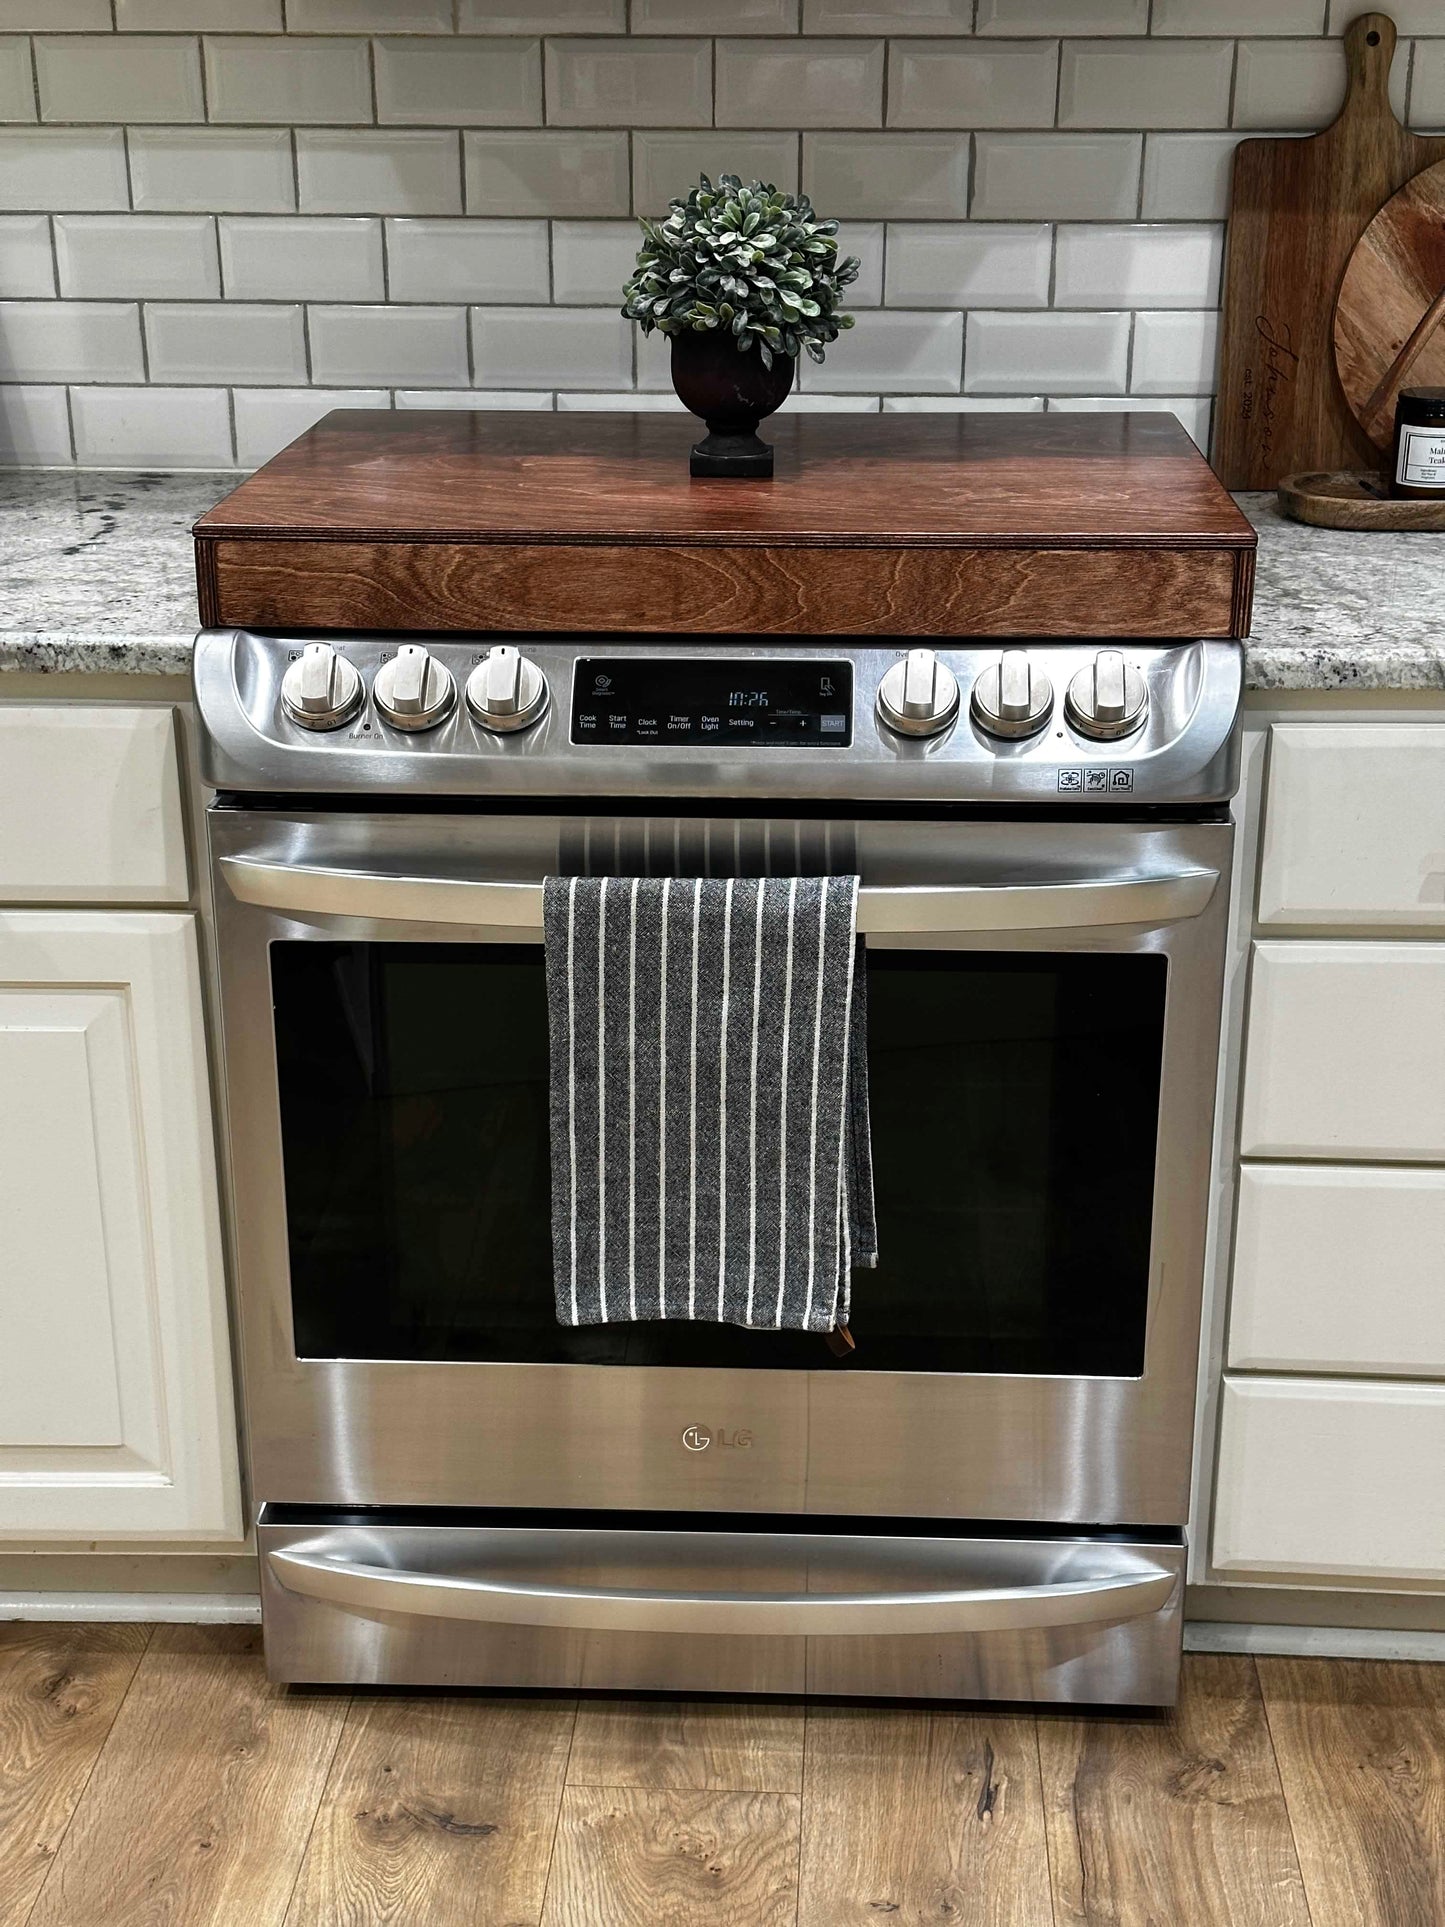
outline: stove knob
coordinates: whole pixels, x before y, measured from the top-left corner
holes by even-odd
[[[912,649],[903,660],[895,663],[882,677],[877,696],[878,715],[891,729],[909,736],[928,737],[943,731],[953,722],[959,707],[959,686],[952,672],[927,648]]]
[[[510,645],[496,645],[472,673],[465,688],[468,706],[477,722],[493,732],[506,733],[523,730],[539,720],[547,708],[549,693],[547,681],[541,670]]]
[[[1097,740],[1110,740],[1130,734],[1144,722],[1148,706],[1147,688],[1142,674],[1116,650],[1106,648],[1097,654],[1093,663],[1078,671],[1069,683],[1065,704],[1065,716],[1070,725],[1081,734]]]
[[[1045,728],[1052,711],[1054,691],[1050,678],[1033,664],[1024,650],[1005,651],[998,664],[983,671],[974,684],[970,706],[974,721],[986,732],[1000,738],[1026,738]]]
[[[287,668],[281,684],[282,708],[289,719],[303,727],[317,732],[341,728],[361,708],[364,694],[362,679],[356,668],[327,643],[317,642],[306,645],[300,657]]]
[[[383,719],[398,730],[421,731],[438,726],[450,712],[455,704],[456,686],[449,669],[419,644],[404,644],[378,671],[373,682],[373,699]]]

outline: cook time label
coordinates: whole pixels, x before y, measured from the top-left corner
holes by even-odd
[[[1445,488],[1445,429],[1438,426],[1422,427],[1401,425],[1396,481],[1407,485]]]

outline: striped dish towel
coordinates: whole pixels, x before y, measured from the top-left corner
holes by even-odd
[[[631,1320],[682,1319],[827,1332],[848,1323],[850,1269],[877,1263],[866,1075],[865,973],[856,964],[857,877],[761,879],[548,878],[543,889],[550,1030],[554,1261],[558,1323],[575,1326]]]

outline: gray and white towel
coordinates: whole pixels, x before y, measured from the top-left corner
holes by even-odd
[[[827,1332],[848,1323],[850,1269],[876,1264],[866,1062],[865,972],[856,966],[857,877],[761,879],[548,878],[543,890],[550,1033],[554,1259],[558,1321],[572,1326],[633,1320],[686,1319]]]

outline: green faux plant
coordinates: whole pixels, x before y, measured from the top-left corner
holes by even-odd
[[[622,313],[648,333],[656,329],[672,337],[687,331],[730,330],[739,351],[756,347],[767,369],[779,355],[796,359],[802,350],[821,363],[827,346],[855,322],[853,315],[837,312],[843,289],[856,279],[860,264],[856,257],[837,258],[837,222],[817,220],[808,197],[792,197],[771,186],[724,173],[715,188],[705,174],[686,198],[674,198],[665,221],[640,220],[645,242],[638,255],[636,271],[625,287]]]

